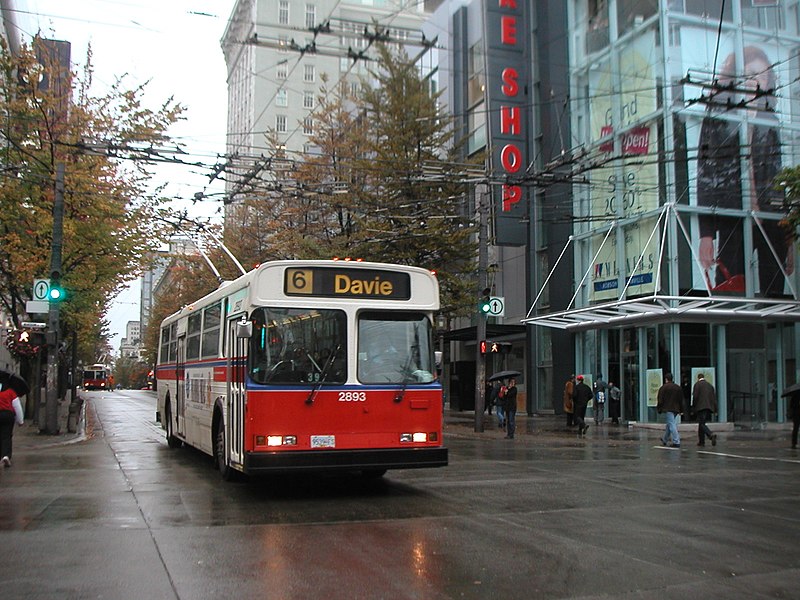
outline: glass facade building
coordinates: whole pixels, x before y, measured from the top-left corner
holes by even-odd
[[[602,374],[623,390],[623,420],[656,422],[655,393],[668,371],[688,390],[700,371],[715,384],[721,400],[719,420],[741,423],[785,420],[785,406],[779,392],[796,380],[800,281],[796,273],[796,245],[779,222],[785,214],[784,190],[775,182],[782,168],[798,164],[800,121],[800,4],[793,0],[568,0],[570,118],[575,172],[583,175],[572,182],[572,264],[552,266],[572,272],[574,297],[567,309],[526,319],[531,326],[557,328],[574,333],[576,373]]]

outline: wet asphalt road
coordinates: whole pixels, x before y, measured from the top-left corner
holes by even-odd
[[[449,468],[389,472],[382,481],[364,481],[357,477],[284,478],[231,484],[220,481],[207,456],[189,449],[169,450],[154,420],[155,395],[147,392],[88,393],[87,439],[44,438],[27,429],[15,435],[14,467],[0,472],[0,592],[2,598],[217,599],[349,598],[424,599],[495,598],[800,598],[800,455],[788,448],[788,432],[722,433],[717,448],[696,449],[686,434],[682,450],[658,448],[658,431],[592,428],[585,440],[523,418],[519,438],[509,442],[494,428],[475,435],[468,424],[447,423],[445,440],[451,452]]]

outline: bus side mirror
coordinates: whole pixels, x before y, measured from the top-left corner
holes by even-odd
[[[253,330],[252,323],[253,322],[244,320],[237,323],[236,334],[237,338],[251,338]]]

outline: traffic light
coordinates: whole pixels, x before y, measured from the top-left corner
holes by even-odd
[[[61,286],[60,277],[60,273],[54,271],[51,275],[50,286],[47,295],[48,302],[60,302],[64,300],[66,296],[65,289]]]
[[[492,354],[496,353],[503,354],[511,353],[512,343],[508,342],[498,342],[490,340],[480,340],[480,350],[481,354]]]
[[[483,291],[479,304],[479,313],[483,315],[488,317],[491,312],[491,304],[490,291],[488,288]]]

